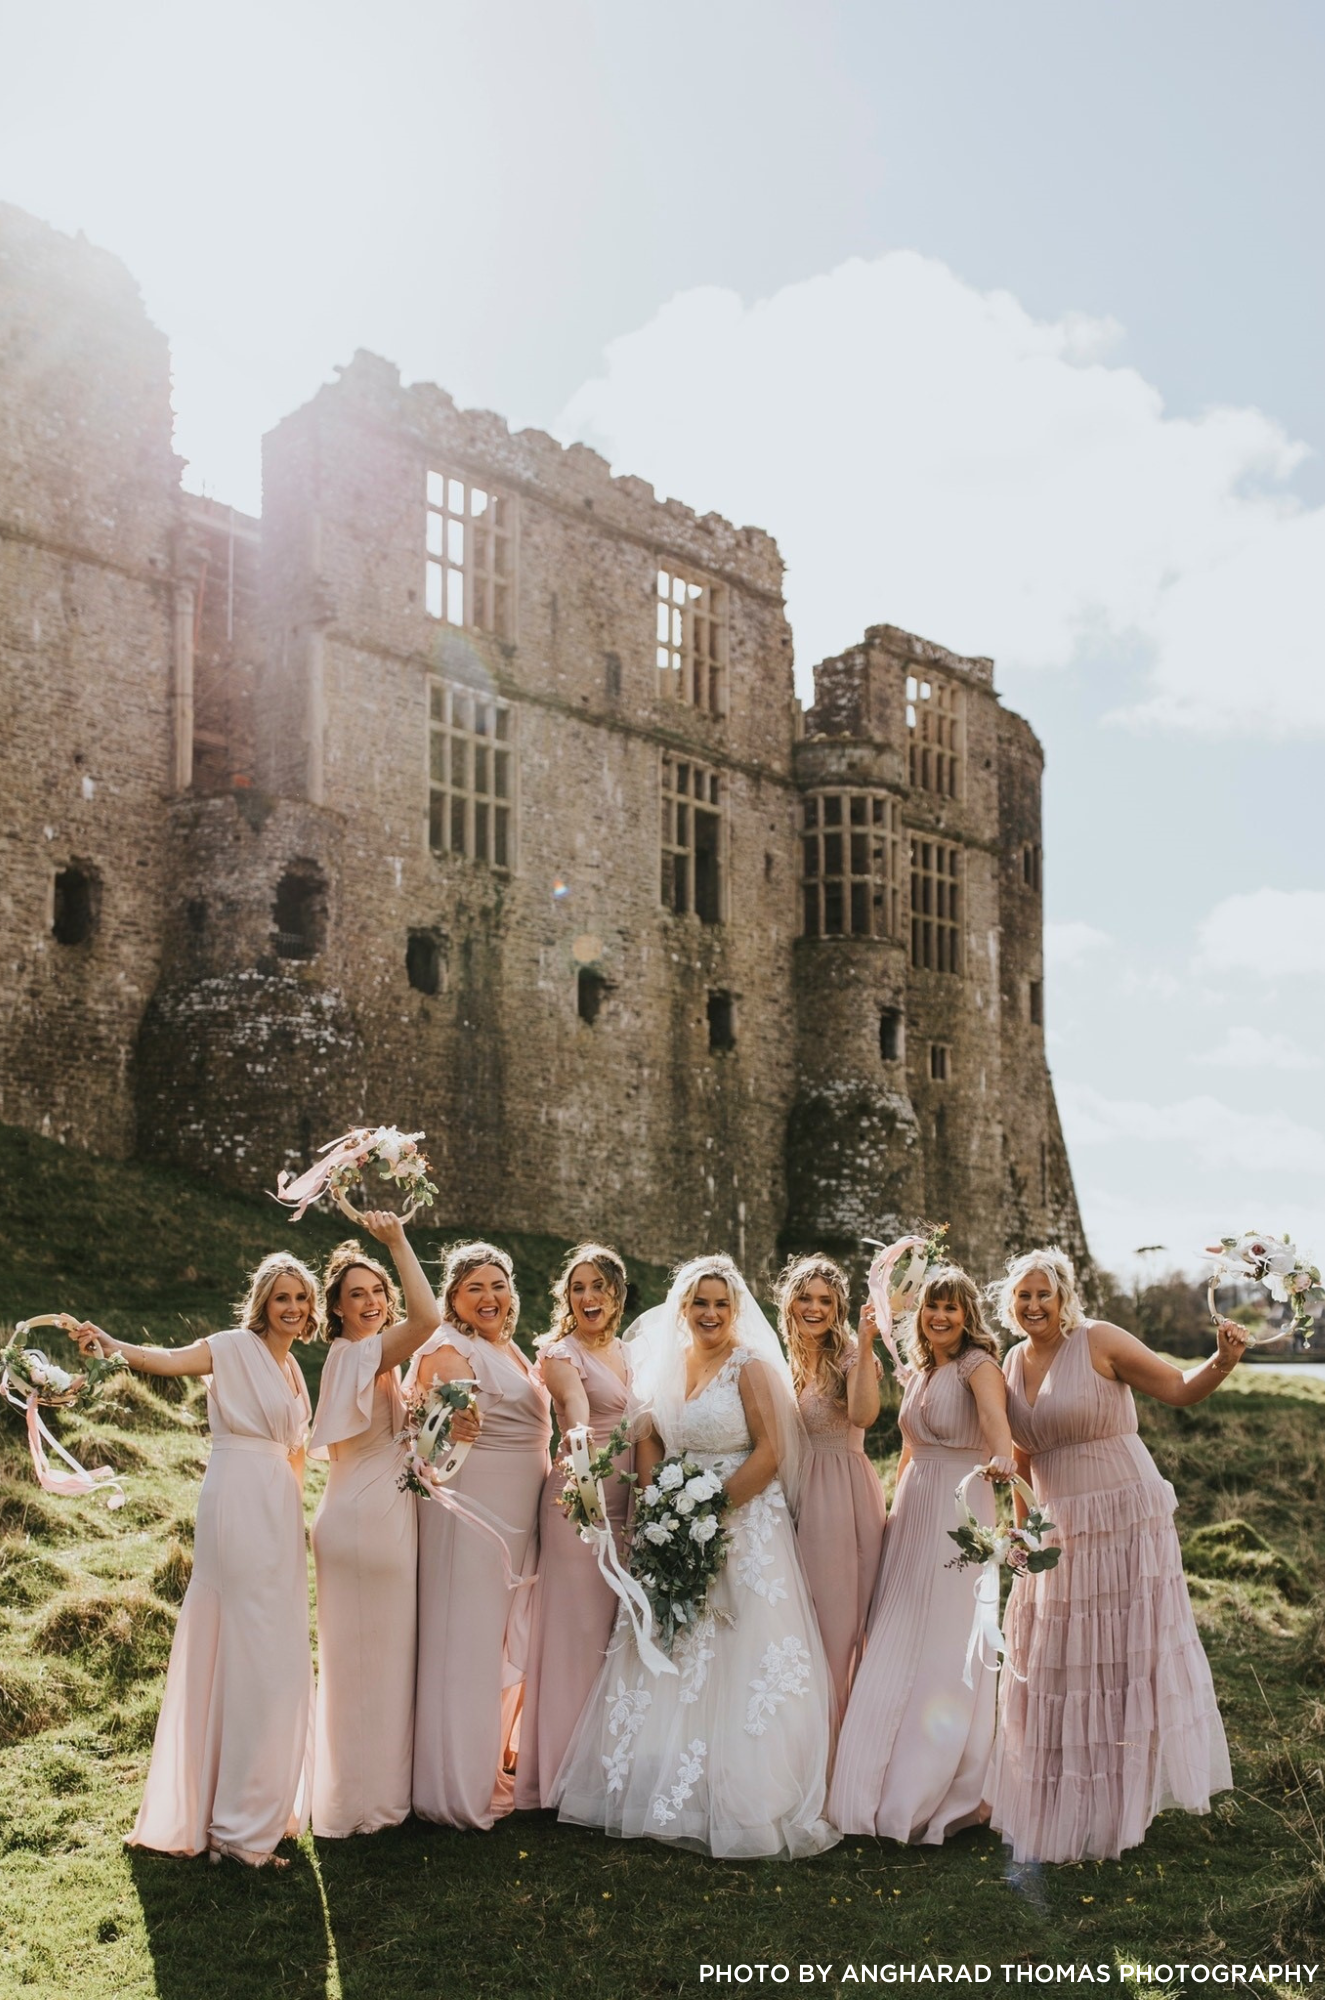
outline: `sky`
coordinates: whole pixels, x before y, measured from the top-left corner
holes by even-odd
[[[1091,1247],[1113,1269],[1197,1267],[1200,1245],[1244,1228],[1286,1230],[1325,1258],[1325,1050],[1318,1026],[1325,946],[1320,765],[1325,723],[1325,269],[1321,251],[1325,10],[1308,0],[757,0],[376,0],[91,5],[0,0],[0,196],[120,254],[173,345],[177,438],[189,486],[257,512],[260,435],[364,346],[472,404],[595,448],[698,508],[765,526],[781,543],[802,692],[815,664],[881,621],[996,660],[997,685],[1044,741],[1048,1049]]]

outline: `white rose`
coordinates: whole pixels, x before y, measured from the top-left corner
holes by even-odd
[[[660,1545],[670,1541],[672,1532],[665,1522],[650,1522],[645,1525],[644,1530],[645,1537],[651,1544]]]
[[[671,1492],[682,1485],[684,1478],[683,1469],[675,1463],[669,1463],[663,1467],[658,1476],[657,1484],[662,1491]]]
[[[645,1506],[651,1507],[657,1504],[661,1498],[660,1489],[656,1483],[652,1483],[642,1491],[641,1504]]]
[[[693,1513],[697,1504],[693,1496],[687,1492],[683,1492],[677,1496],[674,1504],[679,1515],[688,1516]]]
[[[689,1530],[689,1536],[692,1541],[701,1545],[707,1544],[716,1533],[718,1524],[715,1515],[706,1515],[692,1521]]]
[[[688,1480],[685,1490],[696,1502],[704,1502],[714,1497],[720,1486],[720,1482],[713,1473],[706,1471]]]
[[[670,1532],[674,1531],[679,1527],[680,1523],[676,1515],[672,1514],[668,1514],[664,1519],[664,1524]]]
[[[1300,1269],[1293,1272],[1287,1279],[1287,1287],[1290,1292],[1296,1294],[1305,1293],[1312,1288],[1313,1281],[1310,1271],[1304,1269]]]

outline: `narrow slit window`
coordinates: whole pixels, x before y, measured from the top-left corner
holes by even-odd
[[[577,973],[577,1009],[579,1020],[591,1027],[596,1024],[609,989],[608,980],[599,972],[589,967],[580,967]]]
[[[902,1016],[899,1009],[886,1007],[880,1012],[879,1031],[880,1058],[886,1063],[893,1063],[901,1060],[903,1051],[902,1030]]]
[[[726,1053],[734,1049],[736,1044],[734,1006],[733,997],[729,992],[713,991],[708,994],[707,1005],[708,1041],[710,1053]]]
[[[945,1083],[952,1080],[952,1054],[950,1045],[942,1043],[931,1043],[929,1051],[929,1067],[931,1081]]]
[[[90,941],[98,926],[100,912],[101,882],[95,870],[74,864],[55,872],[51,934],[61,945],[76,946]]]

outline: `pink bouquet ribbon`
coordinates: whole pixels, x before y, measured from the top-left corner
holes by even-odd
[[[298,1222],[309,1207],[324,1193],[333,1174],[341,1167],[351,1165],[362,1166],[371,1155],[372,1128],[355,1128],[320,1149],[318,1161],[295,1178],[283,1170],[278,1176],[278,1188],[274,1198],[293,1209],[291,1221]]]
[[[29,1448],[35,1475],[41,1490],[60,1497],[85,1497],[98,1492],[106,1493],[109,1507],[115,1509],[124,1505],[127,1497],[118,1478],[109,1467],[85,1469],[49,1431],[39,1414],[39,1395],[35,1390],[22,1395],[15,1394],[7,1370],[0,1374],[0,1391],[11,1406],[24,1412]],[[43,1314],[21,1323],[16,1332],[23,1333],[33,1326],[52,1325],[68,1332],[75,1323],[69,1314]],[[51,1470],[47,1447],[70,1469],[66,1472]]]
[[[904,1380],[910,1372],[900,1353],[893,1330],[893,1318],[889,1281],[892,1272],[903,1257],[916,1249],[924,1249],[924,1239],[911,1235],[880,1251],[870,1266],[867,1284],[870,1301],[874,1308],[878,1334],[892,1359],[897,1379]]]

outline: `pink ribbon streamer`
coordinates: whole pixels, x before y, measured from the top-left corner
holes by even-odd
[[[23,1401],[9,1390],[6,1380],[3,1387],[6,1400],[15,1408],[25,1411],[28,1441],[35,1474],[41,1490],[62,1497],[85,1497],[102,1491],[107,1494],[109,1507],[114,1509],[125,1505],[126,1496],[119,1480],[108,1466],[90,1470],[83,1468],[49,1431],[40,1417],[36,1395]],[[46,1452],[47,1445],[72,1469],[67,1473],[51,1471]]]
[[[296,1178],[283,1169],[278,1175],[278,1184],[274,1199],[293,1208],[292,1223],[300,1220],[308,1207],[324,1193],[332,1175],[343,1165],[364,1165],[371,1152],[371,1130],[366,1128],[355,1128],[319,1149],[319,1159]]]
[[[536,1573],[526,1576],[516,1576],[511,1566],[509,1551],[505,1536],[517,1531],[474,1501],[465,1499],[454,1493],[446,1486],[434,1484],[428,1477],[431,1468],[416,1458],[413,1468],[428,1486],[430,1499],[495,1542],[499,1550],[505,1587],[512,1591],[519,1590],[536,1581]]]
[[[874,1308],[877,1331],[892,1359],[897,1378],[904,1381],[910,1372],[908,1364],[902,1359],[893,1330],[893,1318],[888,1278],[902,1256],[915,1249],[924,1249],[924,1239],[913,1236],[902,1239],[876,1256],[871,1265],[867,1283],[870,1300]]]

